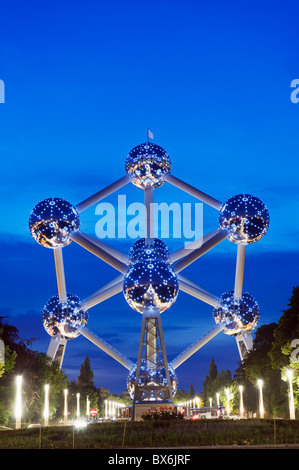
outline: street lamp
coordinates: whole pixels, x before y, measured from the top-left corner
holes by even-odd
[[[16,394],[15,411],[16,425],[16,429],[20,429],[21,427],[22,406],[22,375],[21,377],[20,375],[16,377]]]
[[[259,389],[259,410],[260,418],[263,419],[264,417],[264,413],[263,396],[262,388],[263,386],[263,382],[260,378],[257,382]]]
[[[49,422],[49,384],[45,384],[44,388],[45,392],[45,396],[44,411],[44,425],[47,426],[48,426]]]
[[[293,371],[290,369],[289,368],[286,372],[288,378],[289,384],[289,409],[290,419],[295,419],[295,408],[294,403],[293,384]]]
[[[90,416],[90,403],[89,396],[87,396],[86,401],[86,415],[88,419]]]
[[[68,394],[68,390],[66,389],[64,389],[64,419],[65,423],[67,422],[68,410],[68,398],[67,400]]]
[[[230,393],[229,389],[226,389],[225,391],[227,399],[227,416],[231,415],[230,414],[229,399],[229,393]]]
[[[239,386],[240,396],[240,417],[242,418],[244,417],[244,413],[243,396],[243,386],[241,385]]]
[[[210,404],[210,409],[212,406],[212,398],[210,396],[209,400]]]
[[[216,395],[217,405],[217,414],[219,417],[220,413],[220,395],[217,391]]]
[[[77,418],[81,417],[80,416],[80,393],[77,393],[76,398],[77,396]]]

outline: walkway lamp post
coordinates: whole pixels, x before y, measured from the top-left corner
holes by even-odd
[[[45,384],[44,388],[45,392],[44,412],[44,425],[47,426],[49,425],[49,384]]]
[[[76,404],[77,403],[76,415],[78,419],[80,416],[80,393],[77,393],[76,396],[77,400]]]
[[[67,422],[68,412],[68,389],[64,389],[64,420],[65,424]]]
[[[229,400],[229,396],[230,392],[229,389],[227,389],[225,390],[227,401],[227,405],[226,409],[227,411],[227,416],[230,416],[230,411]]]
[[[264,417],[264,410],[263,397],[263,393],[262,389],[263,385],[263,381],[260,379],[256,382],[258,383],[259,391],[259,414],[261,419],[265,418]]]
[[[221,415],[220,414],[220,395],[217,391],[216,395],[217,407],[217,416]]]
[[[243,386],[241,385],[239,386],[240,398],[240,417],[242,418],[244,417],[244,413],[243,396]]]
[[[22,406],[22,375],[21,377],[20,375],[16,377],[16,394],[15,411],[16,425],[16,429],[20,429],[21,427]]]
[[[290,419],[294,420],[295,418],[295,409],[294,402],[293,383],[293,371],[290,369],[289,368],[286,372],[289,383],[289,411]]]

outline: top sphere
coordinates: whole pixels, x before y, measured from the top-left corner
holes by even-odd
[[[49,198],[38,203],[31,212],[29,220],[29,226],[31,234],[38,243],[48,248],[52,248],[63,247],[71,243],[70,234],[71,232],[78,231],[80,225],[80,221],[78,213],[75,207],[65,200],[60,198]]]
[[[258,198],[254,196],[246,194],[241,194],[230,198],[221,208],[219,216],[219,224],[221,228],[230,230],[227,238],[233,243],[246,245],[254,243],[261,239],[267,232],[269,225],[269,213],[267,208],[263,202]]]
[[[152,244],[146,244],[145,238],[141,238],[134,242],[135,243],[131,246],[128,257],[130,264],[134,264],[141,259],[155,259],[162,260],[168,263],[170,255],[170,252],[166,244],[159,238],[155,238],[152,240]]]
[[[139,188],[144,189],[148,187],[153,189],[163,185],[165,175],[169,173],[171,169],[171,161],[169,156],[163,148],[153,143],[146,142],[135,147],[128,153],[125,163],[125,171],[131,178],[133,184]]]

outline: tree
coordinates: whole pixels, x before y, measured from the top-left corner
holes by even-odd
[[[44,404],[44,384],[50,384],[50,407],[53,415],[56,411],[60,398],[61,392],[67,383],[67,379],[56,362],[52,362],[46,354],[34,351],[27,347],[31,344],[33,340],[21,340],[17,328],[6,323],[3,317],[0,317],[0,325],[1,337],[5,344],[5,372],[0,378],[0,422],[4,423],[8,423],[13,413],[13,402],[15,394],[15,379],[16,375],[23,375],[23,416],[25,421],[40,420]]]
[[[195,396],[195,391],[192,383],[191,382],[189,389],[189,391],[187,395],[187,399],[189,400],[194,398]]]
[[[293,288],[291,297],[288,304],[289,308],[286,310],[282,310],[283,315],[279,319],[277,327],[273,335],[273,343],[269,355],[271,359],[271,364],[274,369],[281,369],[289,365],[291,350],[292,352],[291,344],[292,340],[299,338],[299,286]]]
[[[78,377],[78,387],[83,389],[86,388],[95,388],[93,380],[94,379],[94,375],[91,369],[90,361],[89,356],[86,356],[86,357],[83,364],[81,365],[80,370],[80,374]]]
[[[249,351],[244,360],[243,366],[245,371],[246,377],[255,387],[257,387],[257,379],[263,379],[264,401],[265,411],[272,414],[276,414],[280,412],[285,412],[286,405],[285,401],[286,385],[282,382],[280,370],[272,368],[272,365],[270,357],[270,352],[272,348],[277,327],[277,323],[271,323],[267,325],[261,325],[256,331],[255,337],[253,341],[253,348]],[[258,405],[258,393],[256,388],[256,410]]]
[[[205,379],[203,383],[203,397],[205,404],[209,398],[211,394],[210,387],[211,389],[211,385],[216,378],[218,374],[217,366],[216,365],[214,361],[214,359],[212,356],[211,361],[209,367],[209,372]]]

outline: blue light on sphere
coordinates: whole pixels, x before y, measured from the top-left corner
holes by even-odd
[[[225,326],[223,332],[228,335],[235,335],[241,332],[249,332],[255,328],[259,319],[260,313],[259,307],[256,301],[248,292],[244,292],[239,300],[234,297],[234,291],[224,292],[220,298],[220,307],[214,309],[213,313],[216,324],[221,323]]]
[[[142,399],[146,401],[155,400],[163,400],[164,396],[162,390],[168,388],[165,366],[154,368],[151,370],[147,367],[144,360],[142,360],[140,368],[140,375],[138,379],[138,386],[152,386],[152,392],[150,389],[145,391],[143,395]],[[131,398],[134,399],[137,364],[135,364],[131,370],[127,378],[127,389]],[[168,364],[169,373],[173,396],[175,396],[177,390],[178,384],[178,379],[171,365]],[[157,395],[156,390],[160,388],[161,390],[160,394]]]
[[[152,307],[157,308],[162,312],[168,309],[175,301],[178,294],[179,286],[177,277],[172,267],[164,261],[155,259],[153,260],[140,260],[130,267],[124,278],[123,290],[126,300],[131,307],[140,313],[146,308]]]
[[[143,189],[147,187],[156,188],[163,184],[165,175],[171,171],[171,161],[169,156],[163,148],[156,144],[147,142],[139,145],[133,148],[126,157],[125,166],[125,171],[131,178],[133,184],[139,188]]]
[[[48,301],[43,310],[42,315],[43,326],[49,335],[52,336],[59,334],[68,339],[75,338],[80,335],[79,328],[87,325],[88,319],[88,312],[83,308],[81,300],[76,296],[71,294],[67,294],[67,299],[65,302],[61,302],[58,296],[54,296]]]
[[[264,203],[257,197],[246,194],[240,194],[229,199],[221,208],[219,216],[219,223],[220,227],[229,231],[228,239],[234,243],[246,245],[254,243],[261,239],[267,232],[269,225],[269,219],[270,219],[268,210]]]
[[[38,203],[31,212],[29,219],[29,226],[31,234],[36,241],[43,246],[49,248],[63,247],[71,243],[70,234],[71,232],[78,231],[80,226],[80,220],[79,215],[75,207],[65,200],[60,198],[49,198]]]
[[[167,262],[169,261],[170,253],[169,249],[165,243],[160,239],[156,238],[152,239],[152,244],[146,244],[145,238],[140,238],[134,243],[130,249],[128,257],[129,263],[133,264],[142,259],[158,259]]]

